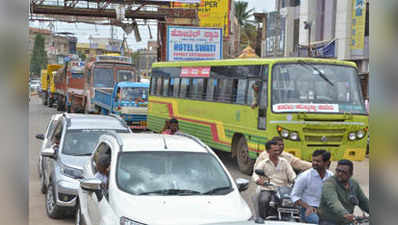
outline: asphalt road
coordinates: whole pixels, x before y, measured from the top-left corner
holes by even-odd
[[[42,105],[40,99],[36,96],[31,97],[29,112],[29,145],[30,151],[29,160],[30,164],[29,166],[30,170],[29,183],[29,219],[30,225],[51,225],[74,224],[74,218],[68,218],[61,220],[50,219],[47,215],[45,209],[45,198],[39,189],[39,179],[37,167],[39,154],[41,143],[39,140],[35,139],[35,134],[44,133],[51,116],[58,112],[53,108],[49,108]],[[367,159],[363,161],[354,163],[354,177],[360,184],[367,196],[369,196],[369,160]],[[236,161],[232,159],[230,154],[225,152],[216,151],[218,155],[230,172],[234,178],[243,178],[250,179],[250,177],[239,172]],[[255,191],[255,184],[251,181],[248,190],[242,192],[242,196],[247,202],[252,210],[253,208],[250,196],[252,196]],[[336,165],[334,161],[331,166],[333,172]],[[360,213],[357,210],[356,213]]]

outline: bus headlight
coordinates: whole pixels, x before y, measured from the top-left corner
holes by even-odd
[[[350,141],[354,141],[356,138],[356,133],[354,132],[352,132],[348,134],[348,138]]]
[[[363,130],[359,130],[358,132],[357,130],[356,136],[358,139],[362,139],[365,135],[365,132]]]
[[[284,129],[281,131],[281,136],[284,138],[288,138],[289,134],[289,131]]]
[[[295,140],[295,141],[299,139],[298,133],[296,132],[291,132],[290,134],[290,138],[291,140]]]

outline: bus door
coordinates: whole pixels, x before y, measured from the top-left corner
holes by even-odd
[[[261,130],[266,130],[266,124],[267,106],[267,82],[265,81],[259,81],[258,83],[259,85],[258,102],[257,101],[258,107],[258,129]]]

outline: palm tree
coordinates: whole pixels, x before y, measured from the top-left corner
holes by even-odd
[[[254,21],[249,20],[253,13],[254,9],[248,9],[248,3],[246,2],[240,1],[236,1],[234,2],[235,14],[236,18],[237,18],[241,33],[240,36],[240,41],[242,48],[246,45],[250,45],[254,48],[256,41],[256,29],[254,23]]]

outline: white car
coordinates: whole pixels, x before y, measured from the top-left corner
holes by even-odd
[[[180,225],[201,224],[240,221],[248,221],[252,216],[251,210],[239,192],[248,189],[248,180],[239,178],[234,182],[230,174],[215,153],[206,145],[197,138],[182,134],[171,135],[149,134],[122,134],[111,133],[101,136],[89,163],[84,167],[83,178],[80,182],[78,210],[76,216],[76,224],[97,225],[149,225],[168,224]],[[94,158],[104,154],[110,155],[111,161],[108,183],[108,189],[104,190],[100,180],[94,177],[96,172]]]

